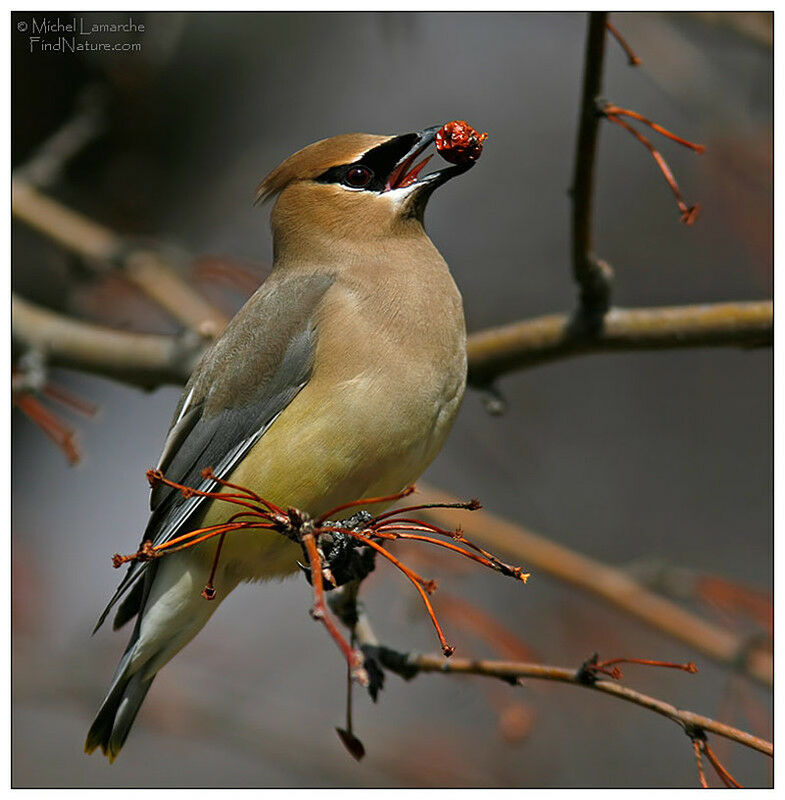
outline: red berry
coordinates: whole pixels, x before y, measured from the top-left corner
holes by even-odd
[[[435,141],[438,152],[448,161],[455,164],[461,164],[477,160],[481,155],[484,142],[487,138],[487,133],[480,134],[465,121],[457,120],[446,123],[436,134]]]

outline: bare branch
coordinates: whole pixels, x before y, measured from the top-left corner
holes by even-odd
[[[773,746],[771,742],[712,719],[686,710],[681,710],[668,703],[609,680],[586,681],[581,670],[532,663],[464,659],[452,657],[449,661],[438,655],[409,654],[404,657],[405,666],[412,672],[420,672],[448,674],[468,674],[499,678],[507,681],[527,678],[565,683],[592,689],[618,698],[650,710],[676,722],[691,736],[700,731],[707,732],[731,740],[769,756],[773,756]]]
[[[614,312],[609,315],[604,335],[597,343],[566,344],[559,339],[569,325],[567,315],[545,318],[482,333],[469,338],[470,372],[474,381],[486,371],[493,374],[579,353],[606,350],[753,343],[756,337],[770,336],[771,303],[703,307],[702,323],[691,329],[686,323],[693,319],[696,308]],[[13,331],[16,345],[41,351],[50,364],[102,375],[146,388],[164,384],[184,384],[204,343],[166,336],[120,332],[71,319],[13,297]],[[513,555],[514,559],[599,595],[659,629],[686,642],[717,661],[735,666],[745,654],[744,642],[732,634],[713,626],[669,601],[646,590],[626,574],[588,558],[504,520],[485,514],[483,522],[470,531],[477,541]],[[745,672],[763,685],[772,685],[772,657],[760,647],[747,652]],[[449,503],[456,500],[430,488],[426,493]],[[616,315],[638,321],[626,331]],[[720,314],[712,324],[712,311]],[[739,314],[727,316],[734,308]],[[711,337],[726,337],[722,342]]]
[[[607,315],[603,330],[597,337],[586,337],[576,333],[567,314],[555,314],[476,332],[468,339],[469,381],[475,386],[483,386],[506,373],[573,356],[604,352],[734,346],[746,347],[770,345],[773,337],[773,305],[768,301],[640,309],[613,309]],[[12,301],[14,338],[19,349],[38,349],[46,354],[51,365],[89,372],[147,388],[163,385],[185,383],[194,364],[206,342],[199,337],[141,334],[119,331],[77,320],[46,309],[15,296]]]
[[[228,318],[195,290],[172,269],[158,253],[152,250],[133,250],[123,260],[123,273],[152,299],[172,316],[202,336],[214,338],[221,332],[228,322]]]
[[[123,332],[76,320],[33,304],[12,294],[12,324],[14,344],[17,349],[28,349],[40,352],[48,364],[100,375],[148,389],[167,384],[182,384],[186,382],[204,346],[204,340],[190,332],[180,337]]]
[[[486,385],[504,373],[578,355],[599,352],[738,346],[745,347],[771,345],[773,340],[773,304],[769,301],[708,304],[640,309],[612,309],[605,317],[602,329],[595,335],[587,335],[574,327],[568,314],[553,314],[476,332],[468,339],[469,381],[476,386]]]
[[[596,258],[593,252],[592,219],[595,166],[600,118],[596,110],[596,101],[601,92],[606,30],[608,12],[590,12],[585,54],[583,84],[572,191],[572,265],[574,277],[580,288],[580,300],[576,320],[591,332],[597,331],[601,326],[603,316],[609,307],[610,293],[611,268],[604,262]]]
[[[682,642],[718,662],[737,669],[762,685],[770,687],[773,682],[773,663],[771,654],[757,642],[750,642],[725,629],[708,622],[671,601],[649,591],[624,572],[583,555],[514,523],[483,510],[464,520],[463,527],[473,540],[525,566],[535,575],[541,571],[602,598],[662,632]],[[420,483],[420,489],[425,500],[443,503],[453,502],[455,498],[440,490]],[[448,521],[440,509],[430,509],[426,514],[443,525]]]
[[[123,269],[123,274],[176,319],[202,335],[216,336],[226,325],[227,318],[189,285],[153,250],[141,248],[128,248],[126,241],[109,229],[78,212],[73,210],[42,193],[25,181],[15,178],[12,182],[12,215],[32,227],[67,249],[87,259],[92,259],[119,266]]]
[[[112,231],[86,216],[67,207],[39,191],[32,185],[18,178],[12,178],[12,215],[50,238],[63,247],[84,257],[110,262],[118,257],[121,249],[121,241]]]
[[[14,170],[15,177],[20,178],[39,188],[44,188],[53,184],[60,178],[67,164],[94,139],[98,137],[105,127],[107,98],[104,86],[96,82],[85,86],[78,93],[73,113],[55,132],[38,147],[24,164]]]

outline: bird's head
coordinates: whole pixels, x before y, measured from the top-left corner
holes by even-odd
[[[420,175],[431,156],[417,160],[435,140],[439,125],[417,132],[394,136],[385,136],[355,133],[341,135],[314,143],[293,154],[267,176],[258,187],[257,203],[278,196],[272,215],[272,224],[276,240],[297,236],[369,240],[420,227],[425,207],[432,192],[452,178],[472,168],[473,160],[451,165],[426,175]]]

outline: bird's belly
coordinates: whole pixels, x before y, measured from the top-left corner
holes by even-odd
[[[457,413],[464,389],[461,379],[424,392],[417,386],[386,386],[373,377],[359,376],[323,392],[318,381],[309,383],[275,422],[231,476],[231,481],[249,488],[282,507],[296,507],[315,516],[352,500],[395,493],[418,478],[438,453]],[[222,567],[234,578],[244,581],[282,577],[296,570],[296,559],[303,559],[299,546],[278,534],[265,531],[239,531],[227,535],[221,557]],[[238,510],[232,504],[216,501],[211,504],[202,526],[221,523]],[[369,508],[378,514],[383,505]]]

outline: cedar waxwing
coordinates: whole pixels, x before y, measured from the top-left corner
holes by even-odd
[[[349,133],[312,144],[289,157],[260,184],[257,200],[278,197],[271,215],[275,257],[272,272],[199,361],[180,399],[158,466],[169,480],[205,491],[217,491],[216,483],[200,475],[205,467],[283,507],[295,507],[315,516],[349,501],[395,493],[418,478],[439,452],[461,404],[466,380],[466,333],[461,297],[446,264],[423,229],[423,212],[435,188],[470,168],[473,162],[460,163],[418,178],[426,160],[415,165],[415,160],[434,140],[439,127],[397,137]],[[216,599],[209,603],[201,596],[217,549],[215,539],[153,561],[132,563],[96,627],[122,598],[114,620],[115,630],[136,616],[134,631],[85,742],[86,753],[100,747],[111,761],[118,755],[156,673],[199,632],[224,597],[241,582],[264,580],[296,572],[300,546],[275,533],[238,531],[226,537],[215,578]],[[151,516],[143,538],[158,544],[193,529],[225,522],[238,509],[229,503],[191,496],[159,483],[151,493]]]

